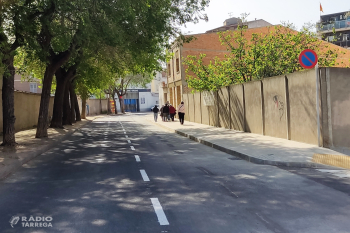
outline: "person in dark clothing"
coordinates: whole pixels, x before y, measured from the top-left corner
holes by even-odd
[[[160,109],[160,116],[163,121],[163,113],[164,105],[162,105],[162,107]]]
[[[152,110],[154,114],[154,121],[157,122],[158,114],[159,110],[157,106],[158,105],[155,105]]]
[[[171,105],[170,104],[169,109],[170,117],[172,121],[174,121],[174,117],[176,113],[176,109]]]
[[[182,101],[180,105],[178,107],[178,113],[181,126],[182,125],[184,124],[185,108],[184,102]]]
[[[163,108],[163,121],[167,121],[167,120],[169,113],[169,107],[167,103]]]

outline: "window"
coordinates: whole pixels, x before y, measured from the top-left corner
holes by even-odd
[[[159,101],[156,101],[157,106],[159,103]]]
[[[179,58],[177,58],[176,61],[176,71],[179,72],[180,71],[179,64]]]
[[[179,63],[179,59],[178,50],[176,53],[176,72],[179,72],[180,70]]]
[[[349,41],[350,39],[350,35],[348,34],[343,34],[343,41]]]
[[[141,104],[145,104],[145,97],[141,97]]]
[[[343,18],[343,15],[340,15],[340,20],[344,19]]]
[[[327,39],[327,41],[332,42],[334,40],[334,36],[328,36]]]
[[[169,68],[171,68],[169,63],[168,65],[168,76],[171,76],[171,69]]]
[[[37,83],[30,83],[30,92],[35,93],[37,93]]]

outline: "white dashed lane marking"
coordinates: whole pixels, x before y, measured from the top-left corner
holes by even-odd
[[[131,150],[135,150],[134,146],[130,146]]]
[[[140,170],[141,175],[144,181],[150,181],[149,176],[148,178],[147,174],[145,170]]]
[[[128,138],[128,135],[125,135],[126,138]]]
[[[156,214],[158,219],[159,224],[162,225],[169,225],[169,223],[166,216],[160,203],[158,199],[159,198],[151,198],[151,201]]]
[[[129,142],[127,143],[131,143],[131,141],[130,140],[126,140]]]
[[[141,162],[140,157],[137,155],[135,155],[136,162]]]

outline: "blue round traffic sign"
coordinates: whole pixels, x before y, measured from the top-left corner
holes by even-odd
[[[311,69],[315,67],[318,61],[318,57],[315,51],[314,51],[310,49],[305,49],[307,50],[302,51],[299,56],[299,61],[301,66],[307,69]]]

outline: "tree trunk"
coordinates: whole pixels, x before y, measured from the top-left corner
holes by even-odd
[[[84,98],[82,98],[82,108],[81,117],[82,119],[86,119],[86,99]]]
[[[77,96],[74,89],[73,88],[74,94],[74,98],[73,96],[74,100],[75,109],[76,117],[76,121],[81,121],[81,117],[78,101]]]
[[[7,60],[3,61],[3,64],[7,66],[7,71],[3,75],[2,99],[3,121],[3,141],[2,146],[14,147],[16,145],[15,136],[15,121],[16,119],[14,113],[14,81],[15,69],[13,64],[14,60],[14,56],[11,55]]]
[[[108,97],[107,100],[107,113],[108,115],[112,114],[111,110],[110,97]]]
[[[44,76],[42,92],[41,97],[39,113],[37,129],[36,134],[36,138],[48,137],[47,128],[48,128],[49,118],[49,106],[52,82],[55,71],[55,70],[52,64],[49,64],[46,68]]]
[[[72,123],[76,123],[76,122],[75,115],[76,117],[75,108],[75,104],[74,91],[73,84],[71,81],[69,85],[70,102],[71,109],[70,114],[70,120]]]
[[[115,94],[114,92],[113,95],[114,96],[112,96],[115,108],[115,112],[114,112],[117,116],[118,113],[116,103],[115,96],[114,98]]]
[[[47,129],[49,124],[49,106],[51,90],[52,83],[53,77],[55,73],[63,64],[67,62],[71,55],[71,51],[67,49],[67,51],[56,54],[52,51],[48,59],[50,61],[46,68],[44,76],[40,105],[36,135],[36,138],[48,137]]]
[[[64,70],[63,68],[59,68],[56,72],[56,82],[57,84],[55,94],[53,111],[53,115],[50,127],[55,128],[63,128],[62,120],[63,104],[64,96],[66,85],[68,80],[64,74]]]
[[[71,118],[71,110],[69,96],[69,87],[70,83],[68,82],[67,82],[64,93],[63,110],[63,125],[72,125]]]
[[[125,114],[124,102],[123,98],[118,97],[120,98],[119,99],[121,110],[122,113]]]

